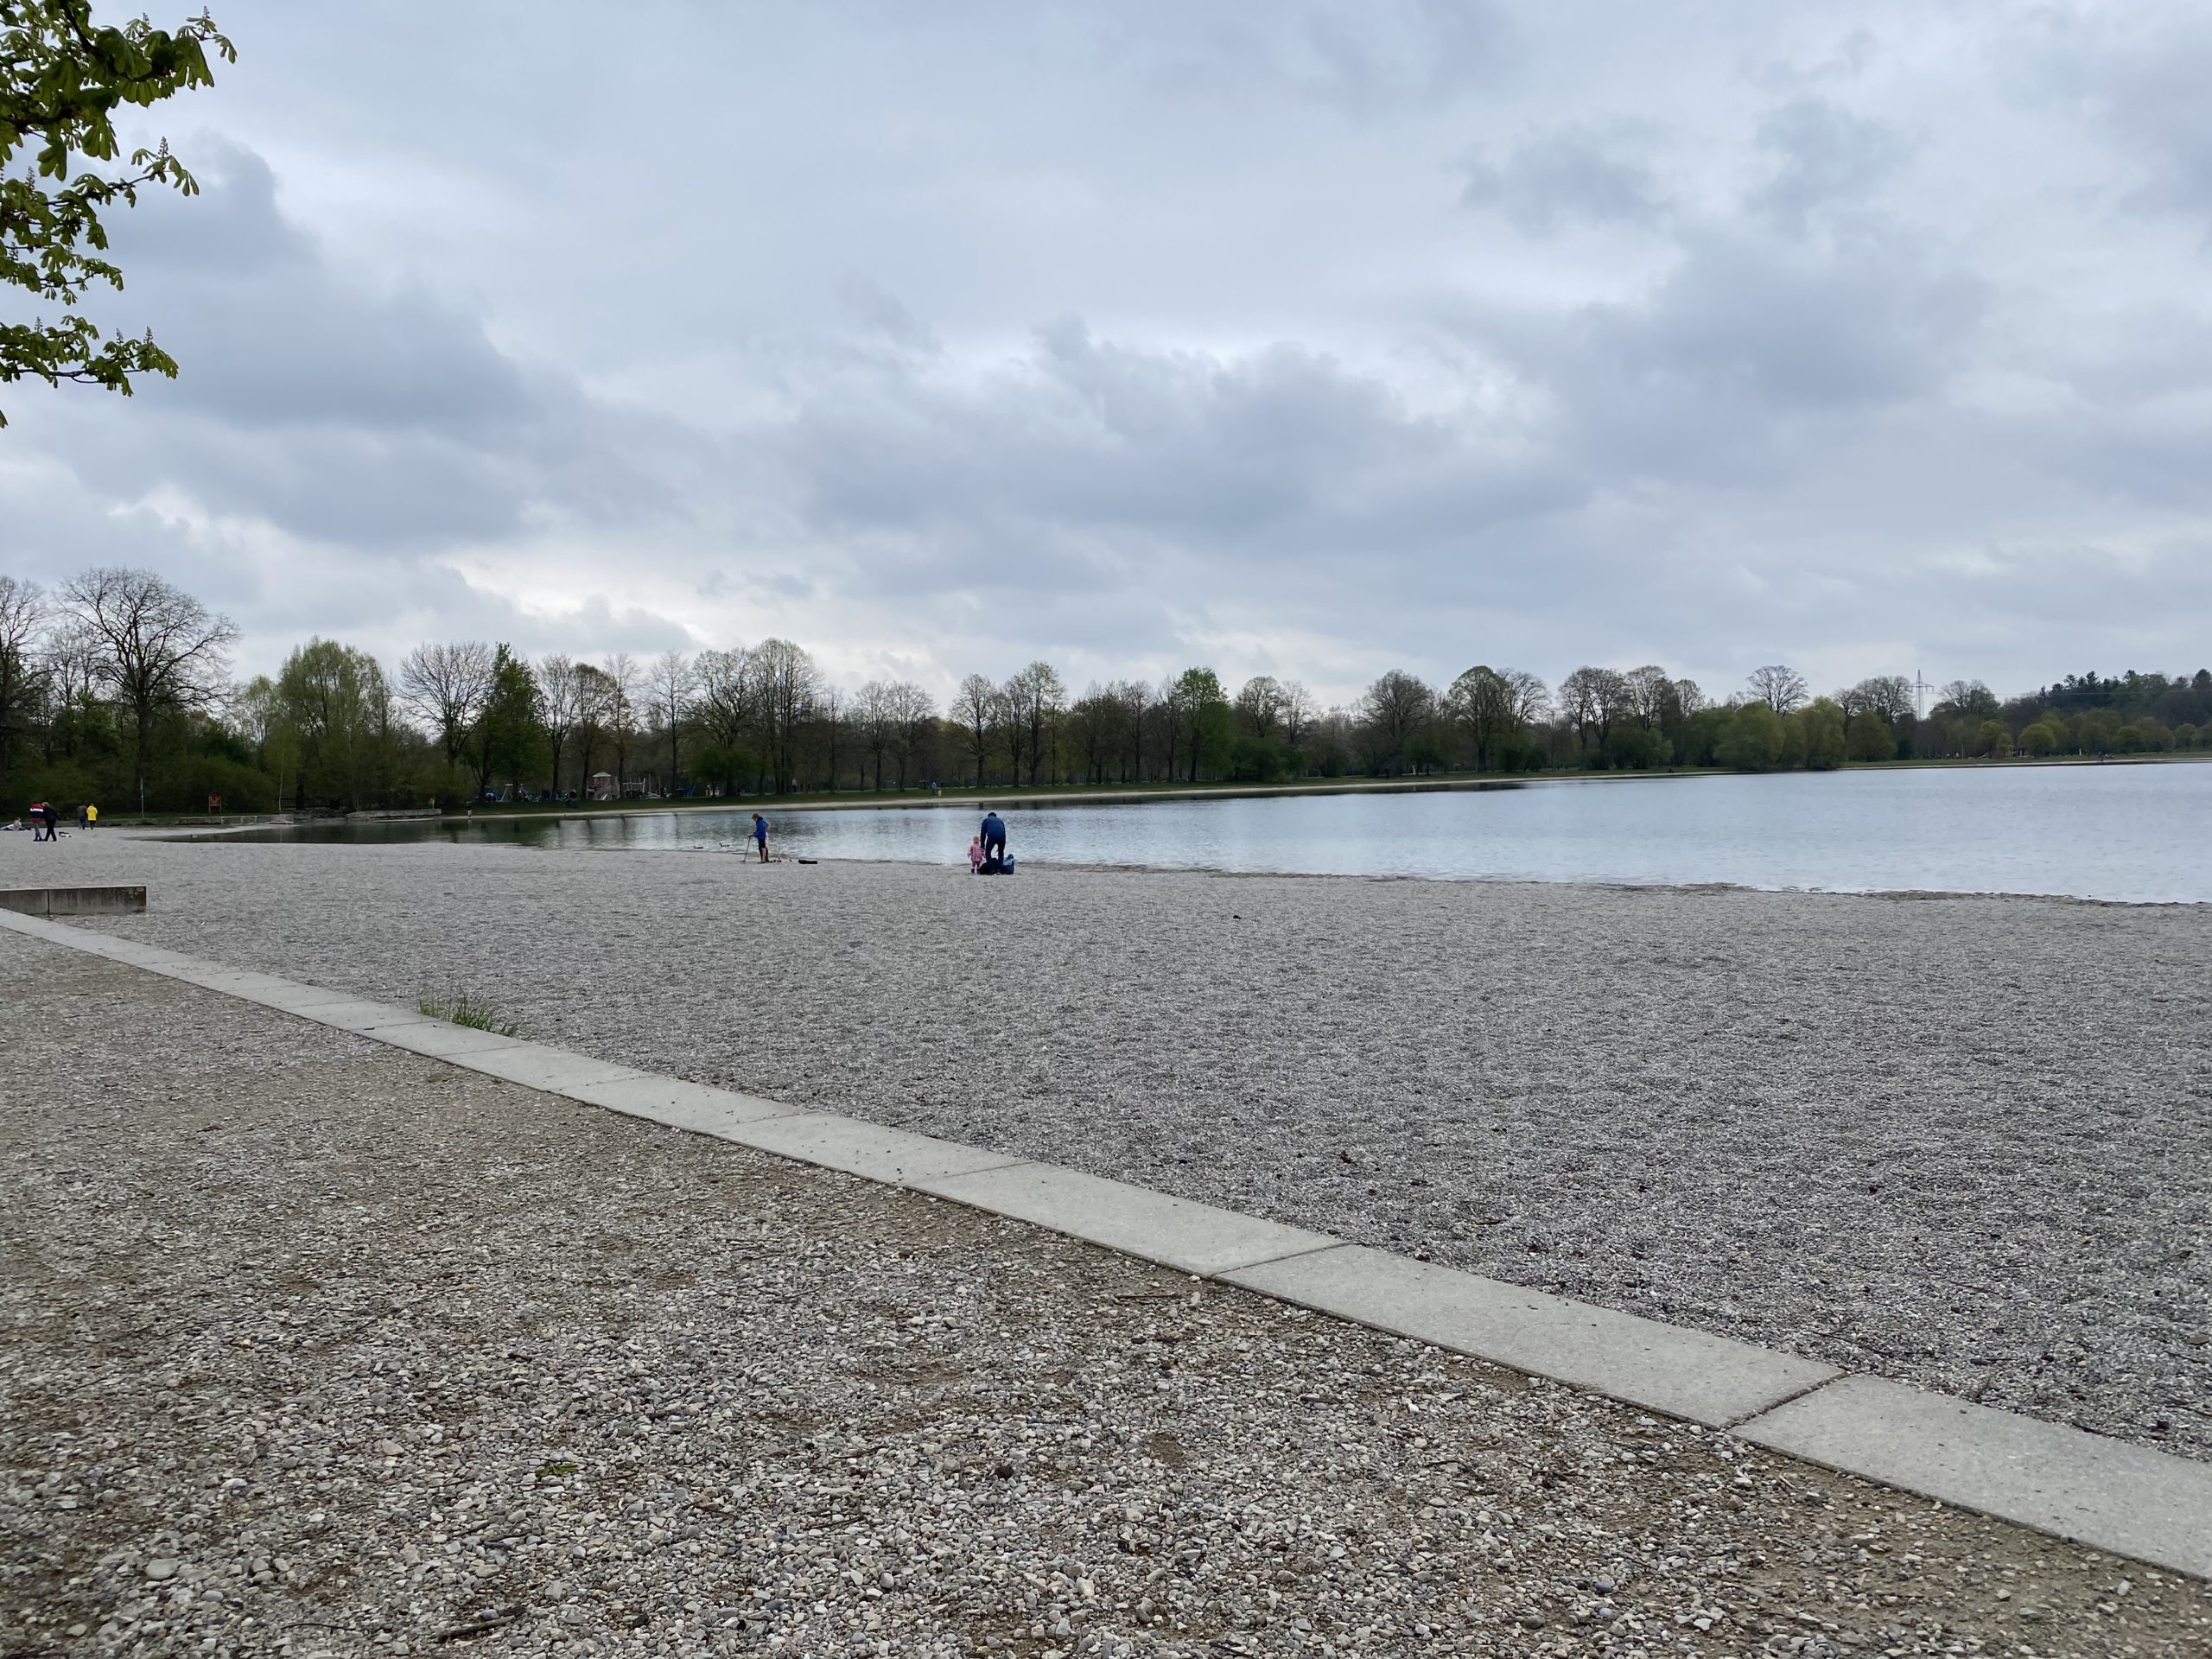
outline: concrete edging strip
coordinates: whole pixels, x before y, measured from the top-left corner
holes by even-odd
[[[1716,1428],[1785,1455],[2179,1573],[2212,1579],[2212,1465],[1981,1407],[1794,1356],[1341,1242],[1330,1236],[1006,1154],[671,1078],[300,983],[215,964],[151,945],[0,910],[0,926],[577,1102],[960,1203],[1307,1308]]]
[[[1186,1200],[1085,1173],[1049,1165],[1020,1163],[977,1173],[938,1177],[913,1183],[920,1191],[1043,1227],[1194,1274],[1213,1276],[1239,1267],[1342,1246],[1333,1236]]]
[[[1294,1304],[1592,1390],[1707,1427],[1725,1427],[1840,1376],[1836,1367],[1360,1246],[1348,1246],[1224,1274],[1225,1281]]]
[[[1739,1425],[1738,1436],[1769,1449],[2023,1524],[2039,1531],[2197,1577],[2212,1577],[2212,1465],[1937,1395],[1883,1378],[1852,1375]]]

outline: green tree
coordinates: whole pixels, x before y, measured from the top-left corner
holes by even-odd
[[[1790,718],[1798,726],[1798,740],[1802,764],[1813,770],[1833,770],[1843,764],[1847,747],[1845,716],[1839,703],[1825,696],[1817,698]]]
[[[235,61],[235,50],[204,12],[173,30],[156,29],[143,16],[117,28],[92,24],[90,0],[0,0],[0,282],[62,308],[59,321],[0,321],[0,385],[31,378],[92,384],[129,395],[132,376],[154,372],[174,378],[178,365],[150,337],[108,339],[77,308],[94,283],[123,289],[122,271],[104,255],[110,240],[100,214],[115,205],[134,206],[140,188],[158,184],[191,196],[199,187],[166,144],[135,150],[119,172],[114,115],[119,106],[148,107],[179,92],[213,84],[208,53]],[[28,148],[30,163],[17,172],[10,164]]]
[[[2012,734],[1999,720],[1986,719],[1980,722],[1974,739],[1974,753],[1983,755],[1999,756],[2008,753],[2012,747]]]
[[[1747,701],[1734,709],[1719,740],[1715,757],[1720,765],[1741,771],[1761,772],[1771,771],[1781,764],[1785,752],[1785,733],[1781,715],[1764,699]]]
[[[319,637],[289,654],[275,684],[283,721],[297,738],[301,798],[354,810],[385,797],[391,771],[389,737],[391,695],[381,665],[368,653]]]
[[[1896,735],[1887,720],[1872,708],[1865,708],[1849,718],[1847,731],[1848,756],[1852,760],[1869,763],[1895,760],[1898,752]]]
[[[1173,683],[1169,701],[1181,730],[1189,755],[1189,781],[1198,783],[1202,769],[1217,774],[1225,769],[1231,757],[1235,734],[1232,703],[1214,670],[1195,666],[1184,671]]]
[[[504,644],[496,646],[488,693],[469,736],[468,758],[475,774],[479,796],[487,792],[495,776],[518,782],[530,766],[543,739],[537,715],[537,690],[527,664]]]

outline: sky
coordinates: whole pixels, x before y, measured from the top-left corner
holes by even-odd
[[[936,690],[1046,658],[1071,685],[1197,664],[1298,678],[1333,702],[1395,666],[1442,683],[1476,662],[1541,673],[1656,662],[1724,696],[1759,664],[1790,662],[1821,690],[1880,672],[1981,678],[2008,694],[2079,670],[2196,670],[2212,648],[2212,13],[2197,0],[2019,4],[1435,0],[738,3],[384,0],[370,10],[219,0],[239,60],[130,129],[173,140],[205,194],[149,202],[113,224],[128,288],[96,315],[157,337],[183,368],[127,400],[82,387],[0,386],[0,571],[50,582],[94,563],[156,569],[238,620],[241,672],[268,671],[314,633],[397,657],[421,639],[480,638],[592,656],[796,639],[837,683],[909,677]]]

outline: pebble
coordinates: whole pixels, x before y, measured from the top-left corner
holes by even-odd
[[[71,1090],[11,1098],[0,1118],[10,1224],[39,1248],[0,1253],[0,1398],[40,1402],[0,1418],[0,1651],[45,1652],[70,1639],[105,1656],[454,1651],[474,1655],[887,1654],[912,1659],[1290,1654],[1657,1656],[2018,1651],[2015,1589],[2082,1659],[2193,1659],[2212,1639],[2205,1588],[1762,1453],[1737,1441],[957,1208],[555,1100],[149,976],[0,934],[0,1043],[27,1075],[70,1077]],[[202,1132],[207,1099],[224,1102],[224,1129]]]

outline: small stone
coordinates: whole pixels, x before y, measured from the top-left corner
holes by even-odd
[[[148,1561],[145,1569],[145,1574],[149,1579],[157,1581],[168,1580],[175,1576],[178,1569],[178,1563],[174,1560],[167,1558],[155,1558]]]

